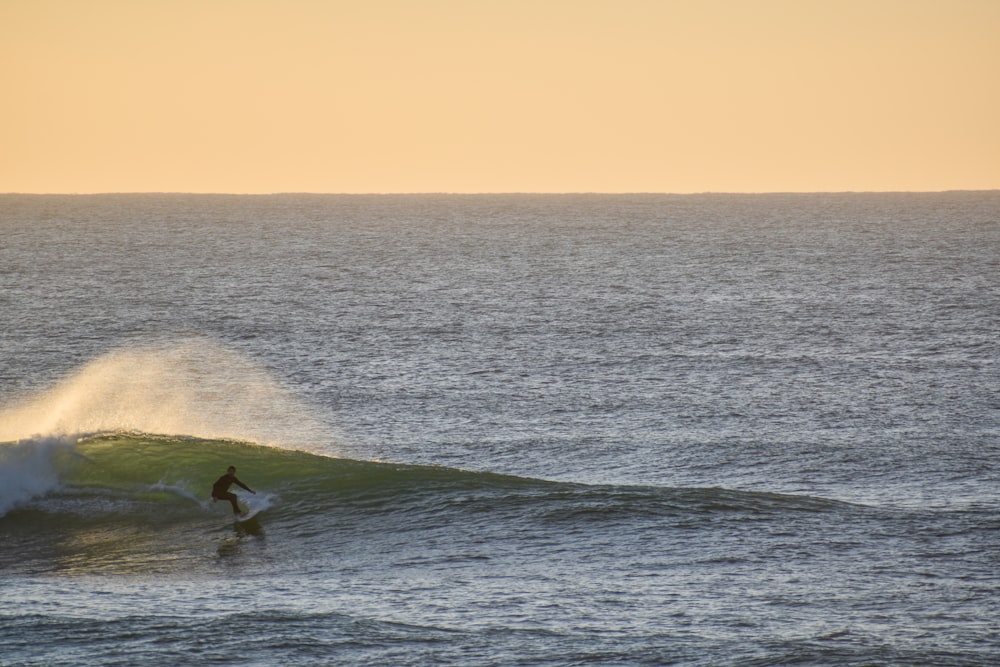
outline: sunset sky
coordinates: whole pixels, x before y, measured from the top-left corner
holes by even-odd
[[[1000,0],[0,0],[0,192],[703,192],[1000,189]]]

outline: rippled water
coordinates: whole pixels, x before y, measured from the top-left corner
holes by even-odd
[[[992,665],[1000,656],[997,601],[1000,299],[1000,193],[700,196],[0,196],[0,441],[0,617],[0,661],[4,664],[373,664]],[[267,508],[252,522],[235,524],[205,498],[212,481],[232,462],[259,495],[244,498]]]

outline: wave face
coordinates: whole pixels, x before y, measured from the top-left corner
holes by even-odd
[[[373,532],[384,536],[423,530],[454,530],[458,536],[474,530],[480,535],[545,527],[587,532],[664,522],[672,527],[807,513],[839,512],[851,506],[819,498],[712,488],[698,489],[573,484],[432,466],[408,465],[335,458],[306,452],[244,442],[117,433],[85,437],[76,442],[49,439],[27,440],[0,446],[5,468],[18,476],[21,484],[3,488],[7,515],[1,525],[8,543],[22,543],[22,548],[5,551],[7,567],[31,565],[47,569],[102,570],[153,571],[204,567],[205,532],[230,531],[230,506],[209,499],[212,482],[233,464],[239,477],[258,492],[255,496],[233,486],[244,505],[266,512],[238,527],[248,532],[272,525],[287,533],[283,540],[291,559],[330,548],[326,540],[341,541],[329,525],[370,538]],[[48,562],[52,548],[58,544],[59,560]],[[32,500],[16,496],[31,492]]]

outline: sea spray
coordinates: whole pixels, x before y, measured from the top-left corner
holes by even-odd
[[[105,432],[130,432],[250,441],[332,453],[337,444],[329,426],[322,423],[261,368],[237,354],[207,340],[195,339],[166,344],[112,351],[88,363],[77,372],[43,393],[21,400],[0,413],[0,443],[45,436],[64,437]]]

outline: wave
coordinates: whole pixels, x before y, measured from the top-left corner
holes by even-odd
[[[536,544],[557,538],[601,545],[609,541],[677,530],[679,540],[691,530],[750,529],[759,520],[783,527],[799,520],[826,525],[829,515],[853,506],[821,498],[728,489],[576,484],[435,466],[356,460],[239,441],[126,433],[108,433],[71,440],[39,439],[0,444],[0,479],[19,483],[0,487],[0,570],[73,573],[102,572],[142,574],[209,571],[218,558],[248,558],[247,538],[262,542],[253,552],[261,568],[286,567],[344,549],[408,550],[411,544],[440,545],[446,560],[484,557],[482,545]],[[245,523],[233,523],[230,505],[209,499],[212,483],[233,464],[239,477],[258,492],[255,496],[234,488],[244,505],[264,511]]]
[[[845,506],[842,502],[814,497],[728,489],[576,484],[435,466],[355,460],[240,441],[110,432],[72,440],[47,438],[0,444],[0,474],[5,482],[0,493],[0,512],[32,502],[34,509],[56,513],[68,510],[67,498],[75,499],[75,511],[99,511],[113,499],[117,515],[132,501],[136,512],[154,512],[183,518],[210,509],[209,493],[214,480],[233,464],[240,478],[263,495],[257,500],[234,488],[257,507],[272,505],[288,515],[316,515],[347,506],[369,512],[443,512],[461,508],[467,512],[530,512],[550,520],[599,521],[621,516],[660,516],[734,512],[760,514],[800,511],[824,512]]]
[[[360,511],[404,514],[532,517],[551,522],[568,521],[593,522],[625,517],[685,516],[705,512],[759,512],[828,509],[828,500],[718,489],[676,489],[569,484],[441,467],[394,464],[338,458],[342,442],[334,429],[318,420],[263,370],[239,355],[201,338],[112,351],[94,360],[53,387],[0,410],[0,517],[27,507],[47,518],[66,516],[155,518],[159,520],[196,521],[218,508],[207,499],[212,482],[233,464],[247,483],[268,493],[243,500],[252,506],[303,517],[322,515],[346,506]]]

